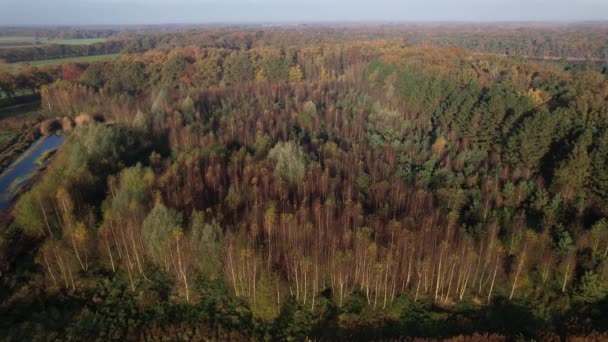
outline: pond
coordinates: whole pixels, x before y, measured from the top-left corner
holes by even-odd
[[[0,209],[6,208],[10,205],[15,193],[27,183],[36,172],[40,168],[46,163],[44,156],[48,153],[55,150],[62,145],[64,139],[64,135],[51,135],[41,137],[37,140],[0,174]]]

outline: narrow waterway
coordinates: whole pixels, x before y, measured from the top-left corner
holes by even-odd
[[[0,174],[0,209],[6,208],[10,205],[14,195],[17,191],[27,183],[40,167],[44,166],[44,164],[37,163],[43,154],[54,150],[61,146],[64,140],[64,135],[51,135],[41,137],[30,145],[30,147],[25,151],[11,164]]]

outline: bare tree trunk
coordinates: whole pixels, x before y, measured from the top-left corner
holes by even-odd
[[[113,222],[110,218],[109,223],[110,221],[110,229],[114,238],[115,243],[118,248],[119,260],[122,260],[122,247],[120,246],[120,242],[115,232]]]
[[[457,262],[453,262],[452,265],[448,282],[447,293],[446,291],[444,302],[445,303],[447,304],[448,299],[451,288],[453,276],[454,271],[456,263]]]
[[[61,272],[63,278],[65,283],[65,287],[66,289],[70,287],[69,286],[67,275],[63,262],[62,258],[55,253],[54,253]]]
[[[46,227],[48,231],[50,238],[53,239],[54,237],[52,231],[50,227],[46,213],[43,206],[41,202],[39,202],[39,205],[42,211],[45,222]]]
[[[311,311],[314,311],[316,294],[317,290],[318,282],[318,265],[315,261],[315,277],[313,281],[313,287],[312,302]]]
[[[494,285],[499,263],[499,256],[497,255],[496,259],[495,266],[494,270],[490,287],[487,299],[488,303],[490,303],[491,298],[493,290]]]
[[[571,265],[570,261],[569,260],[566,266],[566,270],[565,272],[563,281],[562,286],[562,292],[564,293],[566,288],[567,282],[569,277]]]
[[[56,279],[48,261],[48,259],[45,251],[44,250],[43,254],[46,265],[50,275],[53,281],[54,286],[58,286],[57,285]]]
[[[229,261],[231,273],[233,281],[234,291],[235,289],[235,294],[238,298],[239,295],[239,291],[238,290],[236,277],[235,275],[233,261],[232,256],[232,252],[230,249],[229,254]]]
[[[405,286],[408,288],[411,277],[411,272],[412,266],[411,268],[413,256],[414,252],[413,251],[410,255],[410,257],[408,263],[408,268],[406,281]]]
[[[513,282],[512,287],[509,298],[509,300],[512,300],[516,286],[518,278],[523,267],[524,261],[525,263],[526,254],[525,247],[520,258],[520,262],[519,262]]]
[[[129,269],[132,267],[132,262],[129,251],[129,248],[127,244],[124,232],[122,225],[119,225],[123,243],[125,250],[125,254],[127,255],[127,259],[128,265],[127,265]]]
[[[72,287],[72,290],[75,291],[75,285],[71,269],[69,265],[67,265],[68,274],[69,274]]]
[[[178,259],[178,263],[179,271],[181,274],[184,282],[186,294],[186,299],[188,303],[189,301],[189,291],[187,278],[186,273],[183,266],[181,258],[181,250],[180,252],[181,247],[179,241],[180,240],[179,236],[180,235],[176,236],[177,249]]]
[[[438,267],[436,283],[435,294],[435,300],[437,300],[438,299],[440,283],[441,283],[441,272],[443,257],[444,248],[442,247],[441,249]]]
[[[303,287],[304,292],[303,297],[303,301],[304,305],[306,305],[307,295],[307,267],[303,265],[303,275],[304,277],[303,282],[304,280]]]
[[[379,278],[377,273],[375,279],[376,279],[375,283],[374,300],[374,304],[373,308],[376,309],[377,305],[378,296],[379,290],[378,291],[379,285]]]
[[[75,243],[73,236],[74,235],[70,233],[70,237],[74,251],[78,261],[80,264],[84,272],[85,271],[86,273],[86,268],[81,259],[77,249]]]
[[[141,275],[146,279],[147,279],[143,270],[142,266],[140,262],[139,253],[137,250],[136,243],[133,235],[133,231],[131,229],[131,235],[130,233],[132,247],[133,249],[133,253],[135,254],[136,264]]]
[[[109,243],[107,233],[105,237],[105,238],[107,250],[108,250],[109,255],[111,263],[112,271],[115,272],[115,266],[112,254]]]
[[[468,281],[470,277],[471,269],[471,264],[468,264],[468,265],[465,277],[464,278],[460,294],[459,299],[462,300],[466,291]]]
[[[547,280],[549,275],[550,267],[549,262],[545,262],[543,266],[542,279],[542,283],[545,284]]]
[[[477,263],[475,268],[474,277],[471,283],[473,288],[475,286],[475,282],[476,282],[479,270],[479,268],[481,264],[481,258],[482,260],[484,250],[483,249],[483,245],[481,245],[479,253]],[[485,239],[484,240],[485,242]]]
[[[386,307],[387,298],[388,274],[388,265],[386,265],[384,281],[384,290],[383,307],[383,311]]]
[[[342,307],[343,297],[343,288],[344,284],[341,279],[339,282],[340,294],[339,307]]]
[[[422,277],[421,276],[419,271],[418,276],[418,280],[416,288],[415,296],[414,301],[416,302],[418,298],[420,285]]]
[[[296,300],[300,299],[299,298],[299,284],[298,273],[298,269],[297,264],[295,268],[294,266],[295,273],[296,289]]]
[[[276,281],[277,297],[277,312],[281,311],[280,310],[280,296],[279,279],[277,275]]]

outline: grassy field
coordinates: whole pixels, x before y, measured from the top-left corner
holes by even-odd
[[[36,61],[15,63],[0,64],[0,71],[7,71],[12,73],[16,73],[26,65],[37,66],[37,67],[47,65],[57,65],[62,64],[68,62],[91,62],[110,59],[118,57],[121,54],[107,54],[103,55],[99,55],[78,57],[72,57],[56,59],[52,59]]]
[[[53,44],[78,45],[88,45],[107,41],[107,38],[76,39],[50,39],[43,37],[39,38],[28,36],[11,36],[9,37],[0,37],[0,49],[5,48],[22,47],[35,46],[39,46]]]

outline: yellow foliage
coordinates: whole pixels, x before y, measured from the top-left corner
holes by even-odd
[[[290,81],[294,82],[298,82],[302,81],[304,77],[303,72],[300,66],[298,65],[295,66],[291,68],[289,73]]]
[[[272,205],[269,205],[265,212],[264,217],[264,227],[267,233],[270,234],[270,230],[271,230],[275,222],[276,213],[276,209],[274,204],[270,204]]]
[[[322,66],[320,75],[321,81],[325,81],[329,79],[329,74],[324,66]]]
[[[171,231],[172,238],[176,239],[177,240],[181,240],[183,233],[180,227],[174,227]]]
[[[376,82],[379,76],[379,69],[376,69],[372,74],[370,74],[369,78],[368,76],[370,82]]]
[[[373,242],[372,241],[368,247],[368,251],[370,255],[375,255],[375,254],[377,250],[377,245]]]
[[[240,258],[244,259],[247,258],[251,257],[254,255],[253,250],[249,248],[244,248],[246,249],[241,249],[239,252]]]
[[[71,210],[72,206],[72,204],[71,199],[69,194],[64,188],[60,188],[57,192],[56,197],[60,204],[61,203],[67,210]]]
[[[144,181],[148,186],[152,186],[154,182],[155,178],[155,174],[154,173],[151,169],[147,169],[144,175]]]
[[[433,153],[436,155],[440,155],[444,150],[447,145],[448,141],[442,136],[441,136],[437,138],[435,142],[432,146]]]
[[[545,97],[541,89],[529,89],[527,94],[532,100],[536,106],[540,106],[546,103]]]
[[[83,243],[87,241],[89,237],[88,231],[86,227],[83,223],[78,223],[75,229],[74,230],[73,235],[74,239],[80,243]]]
[[[266,81],[267,79],[266,73],[265,73],[264,69],[260,68],[256,73],[255,79],[257,80],[255,81]]]

